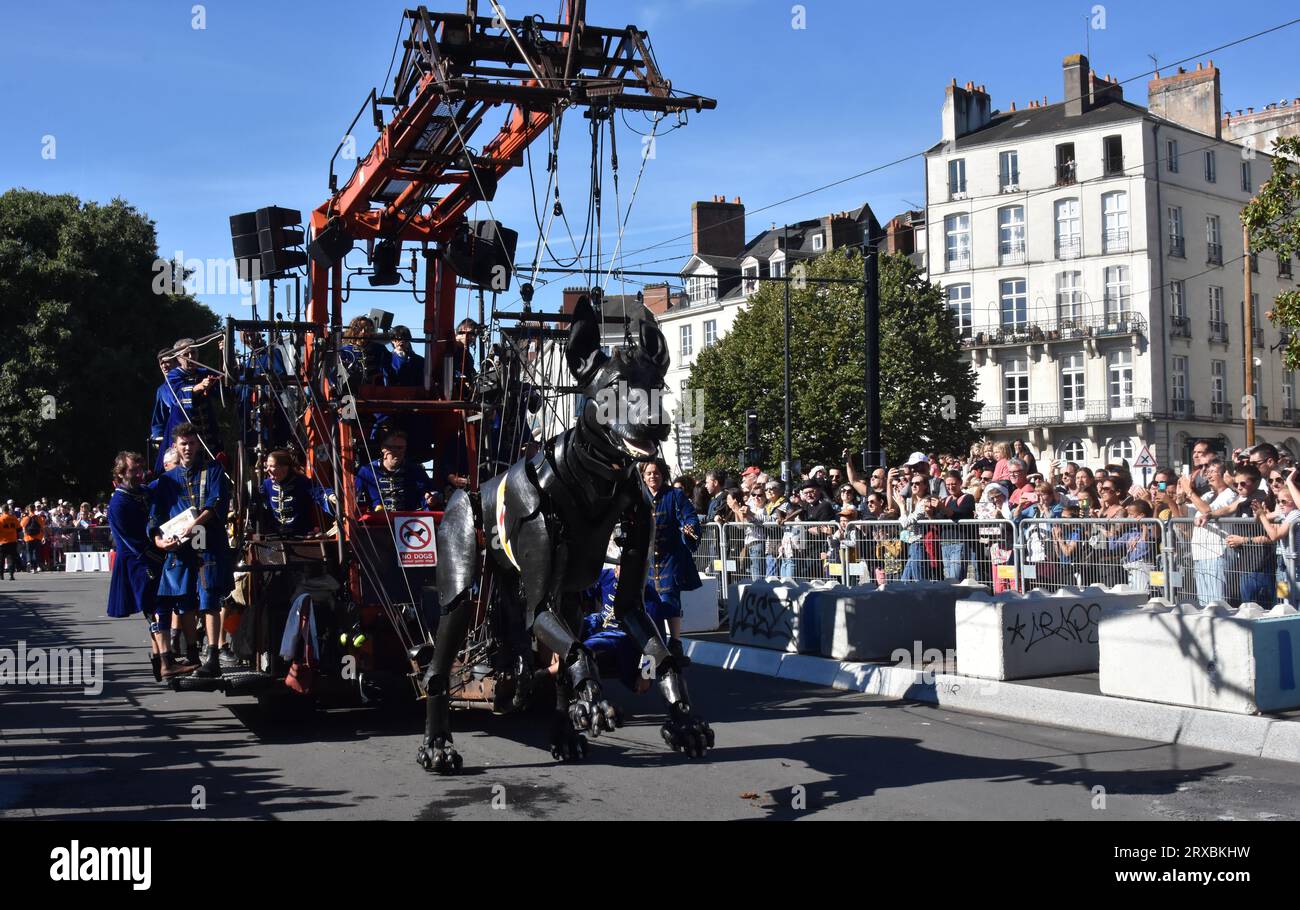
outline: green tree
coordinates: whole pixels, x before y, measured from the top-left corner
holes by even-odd
[[[900,462],[911,451],[963,451],[978,435],[972,426],[981,406],[974,398],[976,382],[972,366],[961,358],[960,337],[939,289],[923,279],[906,255],[883,255],[880,260],[881,330],[880,349],[881,437],[891,463]],[[805,465],[837,462],[843,448],[860,449],[865,438],[863,302],[861,284],[808,284],[791,288],[791,420],[793,456]],[[746,410],[754,407],[759,413],[760,441],[769,463],[779,463],[783,450],[783,337],[784,288],[777,282],[764,283],[723,340],[699,353],[688,386],[703,393],[702,429],[693,439],[697,466],[732,467],[744,443]],[[831,251],[807,264],[807,278],[861,278],[863,264],[857,251]]]
[[[1300,251],[1300,165],[1300,137],[1276,139],[1272,151],[1274,155],[1272,174],[1256,196],[1244,207],[1241,218],[1249,233],[1251,250],[1256,253],[1265,250],[1273,251],[1281,261],[1293,259]],[[1292,329],[1291,341],[1284,353],[1287,369],[1300,369],[1300,291],[1292,289],[1278,294],[1268,315],[1278,326]]]
[[[40,496],[89,496],[108,491],[112,458],[118,450],[144,448],[154,393],[161,380],[156,367],[156,352],[178,338],[214,332],[219,322],[214,312],[188,296],[154,293],[158,242],[153,222],[119,198],[107,204],[84,203],[76,197],[12,189],[0,196],[0,325],[0,449],[0,493],[24,502]]]

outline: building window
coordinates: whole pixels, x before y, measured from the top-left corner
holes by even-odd
[[[813,251],[818,252],[823,250],[825,245],[825,238],[823,234],[819,233],[812,236],[812,247]]]
[[[717,343],[717,325],[716,320],[706,320],[703,324],[703,347],[706,348],[710,347]]]
[[[1205,180],[1210,183],[1215,183],[1217,180],[1217,169],[1216,154],[1215,150],[1206,150],[1204,153],[1204,168]]]
[[[1082,273],[1078,271],[1059,272],[1056,278],[1056,300],[1058,317],[1063,328],[1069,326],[1080,326],[1083,318],[1083,302]]]
[[[1082,464],[1087,461],[1086,447],[1082,440],[1078,438],[1073,438],[1062,444],[1058,450],[1061,460],[1078,464]]]
[[[1027,416],[1029,412],[1029,383],[1028,362],[1027,358],[1011,358],[1004,364],[1004,408],[1007,416]]]
[[[953,314],[954,322],[962,338],[970,338],[972,334],[972,327],[971,287],[968,283],[946,287],[948,310]]]
[[[1179,173],[1179,163],[1178,140],[1170,138],[1166,140],[1166,161],[1167,171],[1171,173]]]
[[[1241,163],[1241,191],[1252,195],[1254,188],[1251,169],[1251,162],[1244,159]]]
[[[953,159],[948,162],[948,186],[950,199],[964,198],[966,191],[966,173],[964,159]]]
[[[712,301],[716,298],[717,286],[717,278],[712,276],[697,277],[693,276],[687,279],[687,294],[691,303],[707,303]]]
[[[1223,253],[1220,230],[1220,221],[1218,215],[1206,215],[1207,264],[1216,265],[1222,265],[1222,257]]]
[[[779,279],[785,277],[785,264],[784,260],[772,259],[770,262],[770,274],[772,278]]]
[[[1186,319],[1187,315],[1185,291],[1185,284],[1183,280],[1172,280],[1169,285],[1170,295],[1170,302],[1172,315],[1176,318]]]
[[[1073,143],[1061,143],[1056,146],[1056,169],[1058,186],[1075,184],[1076,180],[1076,171],[1075,148]]]
[[[970,267],[970,215],[965,213],[946,216],[945,221],[946,247],[946,257],[949,269],[964,269]]]
[[[1129,244],[1129,218],[1127,193],[1122,191],[1104,194],[1102,198],[1103,216],[1103,253],[1126,252]]]
[[[1055,204],[1056,254],[1058,259],[1073,259],[1081,256],[1081,226],[1079,200],[1074,198],[1058,200]]]
[[[1073,353],[1063,356],[1061,363],[1061,403],[1064,419],[1080,419],[1086,410],[1085,397],[1085,359],[1083,353]]]
[[[1018,155],[1017,151],[1004,151],[999,154],[999,183],[1000,191],[1005,192],[1018,189],[1019,182]]]
[[[1104,311],[1108,318],[1131,312],[1131,298],[1128,266],[1112,266],[1104,269]]]
[[[1104,160],[1104,175],[1108,176],[1123,173],[1123,159],[1122,136],[1114,135],[1103,138]]]
[[[1175,414],[1181,416],[1187,416],[1187,397],[1188,356],[1183,355],[1174,355],[1172,359],[1171,393],[1173,398],[1173,409]]]
[[[1001,324],[1003,328],[1018,331],[1025,329],[1027,322],[1027,302],[1026,279],[1018,278],[1005,280],[1000,283],[1001,295]]]
[[[742,273],[745,279],[744,284],[743,293],[747,296],[754,294],[758,287],[759,267],[755,264],[743,266]]]
[[[1227,327],[1224,315],[1223,288],[1219,286],[1208,286],[1208,292],[1210,335],[1210,341],[1227,342]]]
[[[1108,460],[1113,463],[1118,462],[1129,462],[1134,456],[1134,447],[1131,439],[1125,438],[1117,438],[1111,442],[1108,448]]]
[[[999,225],[999,255],[1001,264],[1017,264],[1025,261],[1025,211],[1023,206],[1008,206],[1000,209],[998,213]]]
[[[1185,239],[1183,227],[1182,209],[1178,206],[1169,206],[1167,210],[1168,232],[1170,255],[1179,258],[1185,258]]]
[[[1292,265],[1290,257],[1279,257],[1278,262],[1278,277],[1290,279],[1292,276]]]
[[[680,349],[680,356],[683,360],[690,357],[693,353],[693,339],[692,326],[689,324],[684,324],[679,327]]]
[[[1108,382],[1109,400],[1111,408],[1131,408],[1133,404],[1133,357],[1131,349],[1121,349],[1108,354]]]
[[[1212,360],[1211,367],[1211,399],[1212,415],[1216,417],[1227,417],[1226,362],[1222,360]]]
[[[1295,375],[1293,371],[1288,370],[1284,370],[1282,376],[1282,401],[1285,415],[1287,419],[1294,419],[1295,405]]]

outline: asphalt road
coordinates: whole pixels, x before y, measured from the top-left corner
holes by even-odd
[[[468,766],[458,777],[430,776],[412,761],[422,725],[417,711],[334,710],[294,723],[273,722],[251,699],[169,691],[151,679],[142,620],[104,617],[107,576],[47,574],[0,580],[0,646],[103,648],[105,684],[97,696],[70,686],[0,686],[0,817],[333,819],[772,819],[1288,819],[1300,816],[1300,776],[1295,765],[1007,721],[703,667],[690,671],[694,698],[717,732],[717,747],[706,760],[691,761],[667,752],[659,738],[655,696],[635,698],[614,682],[610,689],[629,715],[627,727],[597,740],[583,764],[560,765],[548,755],[545,716],[497,717],[479,711],[456,713],[457,744]]]

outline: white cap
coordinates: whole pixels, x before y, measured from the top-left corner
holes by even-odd
[[[928,463],[928,457],[923,453],[918,451],[912,453],[904,466],[910,467],[923,462]]]

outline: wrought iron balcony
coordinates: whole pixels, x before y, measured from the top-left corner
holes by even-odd
[[[960,250],[958,251],[948,251],[946,256],[947,267],[949,271],[970,269],[970,254],[968,250]]]
[[[1221,266],[1223,263],[1223,248],[1221,243],[1211,242],[1207,242],[1207,265]]]
[[[1171,317],[1171,337],[1180,337],[1191,338],[1190,322],[1190,318],[1186,316],[1178,316],[1176,315]]]
[[[1103,240],[1103,252],[1108,254],[1113,253],[1127,252],[1129,248],[1129,230],[1112,229],[1104,231]]]
[[[1027,412],[997,407],[985,407],[976,421],[976,426],[981,429],[1008,427],[1070,425],[1126,422],[1149,419],[1153,416],[1150,400],[1145,398],[1133,398],[1125,405],[1114,404],[1108,399],[1089,400],[1080,409],[1063,411],[1060,402],[1030,404]]]
[[[1219,322],[1212,320],[1209,322],[1210,334],[1210,341],[1227,344],[1228,340],[1228,326],[1226,322]]]
[[[1292,278],[1292,265],[1290,259],[1288,258],[1284,260],[1279,258],[1278,265],[1278,277],[1288,279]]]
[[[1174,417],[1185,419],[1195,417],[1195,404],[1193,400],[1175,398],[1171,400],[1171,413]]]
[[[1174,236],[1169,238],[1169,256],[1176,258],[1185,258],[1185,238],[1182,236]]]
[[[1225,401],[1211,401],[1211,416],[1214,421],[1226,421],[1231,419],[1231,413],[1229,403]]]
[[[1082,250],[1081,237],[1077,236],[1069,236],[1058,239],[1056,246],[1056,258],[1060,260],[1070,260],[1079,258],[1082,254]]]
[[[1260,327],[1254,327],[1252,330],[1252,342],[1254,347],[1263,347],[1264,343],[1264,330]]]
[[[1026,260],[1026,253],[1024,240],[1000,244],[1000,264],[1004,265],[1017,264],[1023,264]]]
[[[977,348],[1068,341],[1090,338],[1119,336],[1135,334],[1146,334],[1147,328],[1145,317],[1138,313],[1123,311],[1110,314],[1061,319],[1040,319],[1011,326],[986,326],[974,329],[971,338],[963,338],[963,346]]]

